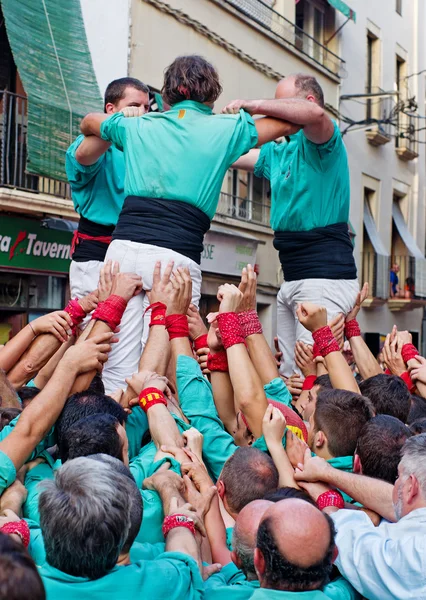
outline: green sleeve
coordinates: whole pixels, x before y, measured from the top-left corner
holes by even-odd
[[[302,131],[298,137],[299,145],[303,158],[310,167],[319,173],[327,171],[336,164],[336,158],[340,152],[345,152],[345,148],[343,142],[340,130],[336,122],[334,122],[334,131],[332,137],[328,141],[323,144],[316,144],[307,138]]]
[[[72,191],[78,191],[89,183],[94,176],[99,172],[105,157],[104,153],[93,165],[83,165],[78,162],[75,155],[78,148],[84,140],[84,136],[80,135],[70,146],[66,152],[65,163],[66,174],[71,187]],[[78,208],[78,203],[74,202],[76,208]]]
[[[361,599],[361,596],[353,587],[347,580],[342,577],[338,577],[338,578],[331,582],[323,588],[324,594],[331,600],[357,600]]]
[[[147,417],[143,410],[138,406],[132,409],[132,412],[129,416],[126,422],[126,430],[129,446],[129,459],[131,460],[136,457],[137,457],[141,449],[142,439],[148,428],[148,422]]]
[[[38,567],[42,566],[46,561],[46,556],[43,537],[39,524],[35,522],[25,518],[29,526],[30,530],[30,543],[28,547],[28,550],[33,560]]]
[[[271,157],[273,149],[274,142],[269,142],[261,147],[259,156],[254,169],[254,175],[260,178],[262,177],[269,180],[271,177]]]
[[[54,426],[49,433],[35,448],[31,454],[28,458],[26,462],[33,460],[38,457],[46,458],[44,453],[46,449],[51,447],[56,444],[56,438],[54,430]],[[20,415],[19,415],[14,419],[7,425],[3,429],[0,433],[0,441],[3,441],[13,430],[18,422]]]
[[[153,544],[145,543],[141,543],[135,542],[132,546],[130,550],[130,559],[132,563],[136,562],[140,560],[152,560],[156,558],[161,554],[165,552],[165,543],[161,542]]]
[[[126,119],[121,112],[113,114],[103,121],[100,127],[101,138],[114,144],[118,149],[123,150],[124,148],[126,136],[126,130],[131,119]]]
[[[39,485],[42,481],[54,479],[54,473],[52,467],[45,463],[41,463],[28,472],[25,478],[25,486],[28,492],[27,498],[23,506],[23,516],[38,524],[40,523],[40,518],[38,506],[38,502],[40,491],[41,491]]]
[[[0,451],[0,495],[15,481],[16,477],[16,470],[14,465],[10,458],[4,452]]]
[[[289,407],[291,407],[292,397],[286,385],[281,377],[277,377],[263,387],[267,398],[284,404]]]
[[[178,393],[182,410],[193,426],[203,434],[203,458],[215,482],[218,479],[224,464],[237,448],[231,435],[226,432],[217,412],[214,402],[211,385],[203,375],[197,362],[191,357],[180,355],[177,362],[177,383]]]
[[[258,141],[258,136],[256,126],[254,120],[248,113],[241,109],[239,115],[235,115],[236,123],[234,132],[229,144],[229,151],[228,160],[230,165],[243,155],[256,146]]]
[[[242,572],[233,562],[223,566],[221,570],[210,577],[205,581],[205,594],[208,599],[208,592],[224,586],[232,585],[238,582],[246,581],[246,578]]]
[[[164,581],[169,580],[170,595],[169,600],[202,600],[204,589],[204,583],[197,564],[193,558],[185,554],[178,552],[165,552],[156,559],[148,563],[155,574],[152,591],[151,598],[156,598],[156,587],[157,581],[159,586],[164,586]]]

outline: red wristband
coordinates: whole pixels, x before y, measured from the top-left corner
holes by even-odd
[[[28,524],[23,518],[22,520],[7,523],[0,528],[0,532],[9,535],[15,534],[20,537],[25,548],[29,547],[30,539],[30,530]]]
[[[166,516],[163,522],[162,531],[165,538],[172,529],[179,527],[184,527],[188,529],[195,536],[196,531],[195,528],[194,521],[185,515],[177,514]]]
[[[241,327],[244,338],[254,334],[262,334],[263,330],[256,310],[243,311],[245,312],[238,313],[238,317]]]
[[[313,347],[313,357],[314,359],[320,356],[321,356],[321,354],[317,343],[314,342]]]
[[[106,323],[112,331],[116,330],[120,323],[124,312],[127,306],[126,300],[120,296],[116,295],[111,295],[108,299],[103,302],[99,303],[92,316],[92,319],[102,321]]]
[[[157,302],[148,306],[144,314],[149,310],[151,310],[151,315],[149,327],[157,325],[165,325],[166,315],[166,310],[167,308],[165,304],[161,302]]]
[[[245,340],[239,320],[238,315],[232,311],[227,313],[219,313],[217,316],[217,320],[222,341],[225,350],[230,347],[237,344],[244,344]]]
[[[358,323],[356,319],[353,319],[345,323],[344,334],[345,332],[345,337],[349,340],[353,337],[357,337],[361,336],[361,331]]]
[[[139,406],[143,409],[145,413],[153,406],[159,404],[164,404],[167,408],[167,400],[164,395],[162,391],[156,388],[152,387],[151,388],[147,388],[142,391],[139,396]]]
[[[317,499],[316,503],[319,509],[322,510],[325,508],[330,506],[342,509],[346,506],[342,495],[336,490],[328,490],[320,495]]]
[[[399,377],[403,380],[410,392],[411,394],[415,389],[416,385],[415,384],[412,380],[411,377],[408,372],[403,372]]]
[[[66,312],[70,315],[73,325],[72,332],[74,336],[76,332],[76,327],[81,324],[81,323],[86,316],[86,313],[79,303],[77,298],[70,300],[64,310]]]
[[[404,361],[407,364],[409,360],[413,359],[417,356],[419,356],[419,352],[415,346],[411,343],[407,343],[402,346],[401,354]]]
[[[229,371],[226,351],[222,351],[214,354],[209,353],[207,360],[207,367],[209,371],[214,372],[228,372]]]
[[[302,390],[302,391],[306,390],[310,390],[312,389],[317,378],[317,376],[315,375],[310,375],[306,377],[303,383]]]
[[[339,352],[340,350],[339,346],[333,335],[333,334],[329,326],[325,326],[312,333],[314,341],[317,345],[321,356],[325,357],[332,352]]]
[[[166,328],[169,334],[169,341],[176,338],[189,337],[189,332],[188,321],[186,315],[180,314],[175,314],[173,315],[167,315],[165,321]]]
[[[208,334],[202,334],[193,341],[193,344],[196,351],[197,351],[203,348],[208,348],[207,337],[208,339]]]

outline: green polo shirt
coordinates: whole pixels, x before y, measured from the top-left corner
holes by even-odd
[[[131,195],[181,201],[187,202],[201,210],[212,219],[216,210],[224,177],[228,168],[242,155],[246,153],[257,144],[258,138],[256,128],[252,117],[242,110],[236,115],[213,115],[210,107],[197,102],[188,100],[174,105],[165,113],[149,113],[139,118],[125,118],[122,113],[115,113],[101,124],[101,135],[103,139],[111,142],[124,153],[125,165],[125,195]]]
[[[70,184],[74,206],[77,213],[89,220],[104,226],[116,226],[125,198],[124,189],[125,165],[123,153],[115,147],[110,147],[93,165],[87,166],[82,165],[76,160],[75,153],[85,136],[81,135],[71,144],[66,153],[65,165],[67,177]]]
[[[334,132],[330,140],[324,144],[316,144],[307,139],[302,130],[290,137],[288,141],[281,143],[271,142],[262,146],[259,158],[255,167],[255,175],[270,180],[271,188],[271,228],[275,231],[305,231],[338,223],[347,223],[349,218],[350,191],[349,170],[346,150],[338,126],[334,122]]]
[[[344,457],[336,457],[332,458],[327,461],[333,468],[347,472],[353,473],[353,456],[348,456]],[[343,497],[346,502],[352,503],[353,499],[343,491],[339,490]]]
[[[158,600],[197,600],[202,597],[203,589],[203,582],[196,561],[187,555],[176,552],[165,552],[153,560],[141,561],[125,566],[116,566],[105,576],[96,580],[90,580],[86,578],[71,576],[46,564],[39,570],[46,592],[46,600],[74,600],[78,599],[103,600],[110,598],[116,600],[143,600],[147,599]]]
[[[54,426],[48,434],[35,448],[31,453],[27,459],[26,462],[33,460],[38,457],[42,457],[46,460],[51,464],[53,464],[53,461],[50,456],[46,451],[48,447],[49,448],[56,444],[56,437],[54,432]],[[14,419],[0,431],[0,441],[4,440],[13,430],[17,424],[19,419],[21,415],[19,415]]]
[[[132,412],[128,417],[125,425],[126,433],[128,438],[129,456],[130,460],[138,456],[140,451],[143,437],[148,429],[149,429],[147,416],[143,410],[138,406],[132,408]]]
[[[330,598],[342,600],[346,598],[360,598],[359,595],[346,596],[341,594],[338,595],[328,596],[327,587],[322,591],[320,590],[304,592],[292,592],[272,590],[273,589],[260,588],[254,591],[252,595],[246,597],[252,600],[329,600]]]
[[[14,465],[8,455],[1,451],[0,452],[0,495],[15,481],[16,477],[16,470]]]

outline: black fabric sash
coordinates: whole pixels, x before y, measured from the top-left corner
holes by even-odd
[[[77,262],[85,262],[91,260],[95,260],[103,262],[108,248],[108,244],[93,240],[85,240],[79,239],[71,259]],[[80,217],[78,228],[78,232],[93,237],[111,237],[114,230],[114,226],[107,226],[98,224],[83,217]]]

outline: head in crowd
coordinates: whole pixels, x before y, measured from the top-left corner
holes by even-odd
[[[303,490],[290,487],[282,487],[274,491],[270,492],[265,495],[264,499],[274,503],[290,498],[303,500],[310,503],[316,507],[316,502],[310,497],[308,493]]]
[[[426,433],[426,418],[422,418],[415,421],[409,426],[409,428],[412,434],[415,435]]]
[[[398,469],[398,478],[395,483],[393,490],[393,502],[395,511],[395,515],[398,520],[417,509],[426,507],[426,434],[420,434],[411,437],[406,442],[402,450],[402,457]]]
[[[88,456],[94,454],[105,454],[121,460],[126,465],[128,465],[128,441],[126,432],[124,428],[115,417],[109,414],[95,414],[82,418],[70,427],[63,433],[59,447],[60,457],[63,463],[67,460],[83,456]]]
[[[33,399],[41,391],[39,388],[30,386],[22,386],[18,391],[18,395],[21,401],[22,406],[23,410]]]
[[[323,91],[316,78],[310,75],[299,73],[290,75],[279,82],[276,89],[275,98],[279,99],[284,98],[301,98],[315,103],[323,109],[325,105]]]
[[[108,114],[119,112],[124,108],[133,106],[136,107],[144,107],[146,113],[149,111],[149,87],[136,78],[129,77],[125,77],[111,81],[106,88],[104,99],[104,112]]]
[[[416,395],[411,395],[411,404],[409,413],[407,419],[407,424],[411,424],[415,421],[426,418],[426,400],[420,396]]]
[[[56,472],[55,481],[45,481],[39,500],[40,523],[46,550],[46,559],[49,565],[69,575],[97,579],[107,574],[116,564],[129,536],[131,521],[132,494],[136,484],[128,477],[120,473],[108,462],[102,462],[83,457],[68,461]]]
[[[68,429],[78,421],[88,416],[96,414],[109,414],[115,417],[121,425],[124,425],[127,415],[123,408],[117,402],[107,395],[97,394],[93,394],[87,390],[72,395],[68,398],[56,424],[56,429],[59,447],[62,443],[62,437],[66,430]]]
[[[317,508],[309,503],[298,499],[286,499],[275,504],[267,510],[259,526],[254,561],[256,570],[261,587],[280,591],[301,592],[319,590],[328,583],[337,551],[335,545],[335,532],[332,520]]]
[[[386,481],[392,484],[394,484],[398,476],[398,466],[401,459],[401,451],[407,439],[411,437],[411,433],[407,426],[397,419],[388,415],[378,415],[365,424],[359,436],[354,461],[354,472],[359,473]]]
[[[232,546],[233,550],[231,555],[234,563],[244,574],[248,581],[256,580],[257,576],[254,564],[254,553],[257,541],[257,533],[259,525],[265,513],[273,503],[266,500],[255,500],[244,507],[239,514],[233,530]]]
[[[206,104],[212,106],[222,92],[222,87],[220,83],[218,73],[214,67],[202,57],[197,55],[178,56],[173,62],[165,71],[164,76],[164,84],[161,92],[164,99],[168,104],[173,105],[186,100],[190,100]]]
[[[397,263],[393,263],[391,270],[392,272],[397,273],[399,272],[400,268],[398,264]]]
[[[363,427],[373,415],[373,409],[369,400],[361,395],[346,390],[335,389],[322,391],[318,394],[315,411],[310,419],[309,440],[310,449],[318,455],[325,458],[353,456],[359,435]]]
[[[87,387],[87,392],[98,395],[105,395],[105,387],[100,373],[96,373],[88,388]]]
[[[333,389],[329,375],[322,375],[317,377],[311,390],[309,390],[306,400],[304,404],[299,403],[299,407],[300,413],[304,421],[308,422],[313,413],[314,413],[318,394],[323,390]]]
[[[21,415],[22,410],[17,408],[0,408],[0,431],[2,431],[5,426],[9,425],[9,423],[15,419],[20,413]]]
[[[411,404],[411,399],[409,391],[402,379],[396,376],[383,374],[379,374],[363,381],[360,385],[360,390],[363,395],[370,399],[374,407],[376,414],[387,414],[395,417],[406,424]]]
[[[0,533],[0,598],[10,600],[45,600],[46,597],[44,587],[36,566],[27,551],[22,544],[16,541],[10,536]]]
[[[263,499],[266,493],[278,488],[278,472],[271,458],[265,453],[255,448],[243,447],[237,449],[231,457],[226,461],[216,485],[220,496],[224,503],[226,509],[232,516],[236,515],[248,504],[254,500]]]

